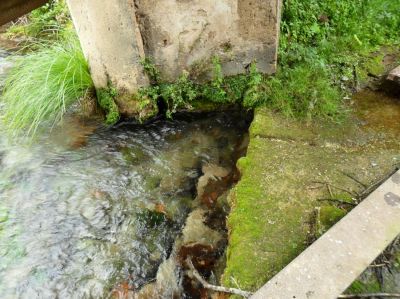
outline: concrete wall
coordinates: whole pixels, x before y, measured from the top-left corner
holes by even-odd
[[[276,68],[276,60],[279,25],[280,8],[278,0],[140,0],[136,0],[137,16],[144,43],[145,54],[153,58],[156,65],[160,67],[166,80],[173,81],[185,70],[192,70],[193,74],[201,75],[209,69],[210,58],[215,55],[219,56],[223,64],[223,70],[226,75],[233,75],[245,72],[249,64],[256,59],[260,70],[266,73],[273,73]]]
[[[139,62],[145,56],[151,58],[161,71],[165,80],[174,81],[185,70],[189,71],[193,77],[202,80],[208,76],[212,68],[211,61],[216,54],[222,62],[223,70],[226,75],[233,75],[243,73],[252,61],[257,60],[259,70],[265,73],[274,73],[276,65],[280,9],[280,0],[111,0],[107,1],[97,0],[67,0],[76,27],[85,53],[88,58],[96,87],[105,87],[109,80],[115,85],[132,93],[139,87],[147,85],[148,81]]]

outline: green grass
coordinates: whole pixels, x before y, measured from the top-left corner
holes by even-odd
[[[284,0],[279,51],[279,69],[276,77],[267,80],[266,84],[270,90],[266,97],[264,103],[290,116],[322,118],[335,118],[340,117],[346,109],[346,103],[342,101],[344,94],[351,90],[358,84],[357,80],[366,80],[369,68],[380,68],[380,63],[371,54],[382,46],[389,45],[398,45],[400,41],[400,1],[386,0]]]
[[[27,135],[34,135],[41,124],[46,121],[53,125],[60,121],[69,106],[81,98],[94,86],[90,75],[88,65],[82,52],[78,40],[74,35],[62,41],[42,44],[37,51],[16,58],[15,64],[10,72],[6,81],[1,99],[5,104],[4,114],[2,116],[2,120],[5,126],[12,135],[23,132]]]
[[[207,84],[197,84],[191,80],[189,73],[185,73],[174,83],[160,82],[160,73],[148,59],[143,61],[143,65],[151,80],[152,86],[140,90],[138,96],[139,103],[150,103],[154,105],[161,100],[165,101],[169,118],[178,110],[209,103],[220,105],[240,104],[247,109],[266,106],[289,117],[308,119],[328,118],[336,121],[342,119],[348,106],[344,99],[346,94],[357,84],[357,80],[366,80],[368,73],[367,68],[374,68],[380,62],[369,55],[381,46],[399,44],[400,20],[400,0],[284,0],[279,51],[279,62],[278,71],[275,76],[266,77],[259,73],[253,64],[248,74],[224,78],[218,57],[213,58],[214,71],[213,79]],[[31,13],[26,23],[18,24],[10,29],[10,32],[19,32],[25,36],[49,39],[56,38],[63,41],[31,47],[37,51],[19,59],[7,82],[3,97],[8,107],[4,119],[7,126],[13,132],[23,129],[30,134],[35,133],[41,122],[45,120],[57,122],[70,104],[74,102],[93,86],[89,73],[87,64],[82,54],[77,41],[63,38],[71,21],[64,0],[54,0],[47,5]],[[107,114],[107,123],[111,124],[118,120],[119,116],[113,95],[98,90],[99,102]]]
[[[382,72],[381,58],[370,55],[381,46],[399,44],[400,20],[400,0],[284,0],[280,42],[278,71],[275,76],[266,77],[259,73],[253,63],[248,74],[225,78],[218,58],[213,59],[214,68],[213,79],[207,84],[199,85],[190,80],[190,74],[183,74],[175,84],[160,82],[160,72],[152,65],[150,60],[144,61],[144,67],[153,83],[152,87],[141,90],[141,95],[154,101],[162,99],[167,103],[168,108],[167,115],[170,116],[179,109],[190,107],[193,102],[215,103],[222,105],[238,103],[249,110],[264,105],[289,117],[304,119],[329,119],[333,121],[341,121],[349,110],[349,106],[344,99],[360,82],[368,79],[368,73]]]
[[[19,19],[6,31],[10,37],[20,37],[37,39],[38,38],[52,39],[57,38],[60,33],[62,33],[65,28],[72,27],[72,24],[68,8],[64,0],[53,0],[39,8],[34,10],[25,17]]]

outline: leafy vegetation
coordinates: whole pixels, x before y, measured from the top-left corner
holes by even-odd
[[[113,124],[117,123],[120,118],[118,107],[115,102],[115,98],[119,95],[116,89],[112,87],[110,87],[106,89],[101,89],[97,90],[97,96],[98,102],[100,106],[106,113],[106,118],[105,123],[109,125],[113,125]]]
[[[380,46],[399,43],[400,21],[398,1],[382,0],[284,0],[281,27],[281,35],[279,53],[279,70],[274,77],[265,77],[257,71],[256,62],[251,65],[248,74],[231,77],[224,77],[218,56],[213,58],[213,79],[207,84],[198,84],[192,81],[189,73],[185,71],[175,83],[162,82],[159,70],[147,58],[143,63],[144,68],[151,79],[152,86],[139,90],[139,108],[153,107],[162,99],[166,104],[168,118],[179,109],[189,109],[193,106],[199,107],[198,103],[221,105],[239,104],[248,109],[265,105],[290,117],[339,119],[346,109],[346,104],[343,100],[345,91],[367,77],[368,73],[378,65],[380,59],[373,58],[370,54]],[[49,39],[57,38],[57,42],[44,42],[35,43],[36,52],[17,59],[17,63],[6,84],[3,97],[8,107],[4,120],[12,131],[26,129],[28,133],[34,133],[43,120],[58,121],[69,105],[78,99],[93,87],[86,62],[75,37],[71,39],[69,32],[70,17],[64,0],[54,0],[45,6],[32,12],[25,20],[20,21],[9,29],[10,34]],[[119,120],[118,108],[115,102],[116,92],[109,88],[97,92],[99,105],[107,112],[106,123],[112,124]]]
[[[249,109],[265,105],[290,117],[307,118],[328,118],[334,120],[340,120],[347,109],[343,99],[346,93],[360,81],[367,79],[367,73],[373,69],[380,68],[380,61],[370,54],[383,45],[391,45],[399,43],[400,19],[398,2],[386,0],[345,0],[341,1],[327,0],[285,0],[283,4],[283,13],[281,27],[281,36],[279,52],[279,70],[274,77],[265,77],[257,71],[255,62],[251,67],[248,74],[228,78],[224,78],[218,57],[213,59],[213,79],[209,84],[198,85],[191,81],[189,74],[183,74],[175,84],[166,84],[160,81],[160,74],[148,59],[144,65],[154,85],[141,91],[141,95],[156,100],[163,98],[168,104],[168,112],[169,116],[180,107],[189,107],[193,101],[213,102],[223,104],[239,103]]]
[[[93,83],[90,75],[88,66],[77,39],[75,36],[70,36],[68,39],[53,43],[48,42],[41,44],[38,50],[23,56],[16,57],[15,61],[15,65],[9,74],[4,87],[2,99],[6,106],[5,112],[2,119],[5,125],[11,133],[24,132],[28,135],[34,135],[40,125],[44,121],[49,121],[55,124],[60,120],[68,107],[86,94],[89,90],[93,88]]]
[[[266,102],[288,115],[313,117],[318,116],[334,118],[344,111],[342,102],[343,86],[352,87],[361,79],[366,79],[365,70],[380,64],[380,62],[371,57],[371,53],[383,45],[391,45],[400,43],[399,37],[400,27],[399,2],[388,0],[345,0],[341,1],[327,0],[285,0],[283,4],[279,58],[280,68],[275,78],[270,79],[269,84],[271,89]]]
[[[60,33],[62,33],[65,28],[72,27],[70,15],[65,0],[53,0],[43,6],[33,11],[25,17],[21,18],[8,29],[8,35],[12,37],[18,36],[16,37],[22,36],[26,38],[50,38],[52,39],[57,38]]]
[[[216,56],[213,60],[214,69],[213,72],[213,78],[208,84],[198,84],[191,80],[188,72],[184,71],[175,83],[165,83],[160,80],[160,73],[148,58],[142,62],[145,70],[153,83],[153,86],[142,88],[139,92],[139,102],[151,100],[154,104],[160,100],[164,101],[167,107],[166,116],[171,117],[179,109],[191,109],[192,105],[195,101],[212,102],[219,104],[230,104],[239,103],[243,97],[247,88],[248,82],[252,82],[252,76],[261,76],[257,71],[249,76],[242,75],[234,77],[229,77],[225,78],[222,73],[222,69],[218,59]]]

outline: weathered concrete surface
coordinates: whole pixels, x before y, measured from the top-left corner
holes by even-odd
[[[276,66],[280,13],[280,0],[198,0],[190,1],[168,0],[137,0],[138,18],[143,38],[146,55],[153,58],[155,63],[162,71],[164,79],[171,81],[175,80],[184,70],[190,70],[192,75],[196,75],[200,77],[209,72],[212,65],[210,61],[213,56],[220,57],[225,75],[232,75],[244,73],[251,62],[257,60],[259,70],[265,73],[275,73]]]
[[[182,1],[176,0],[117,0],[101,2],[94,0],[67,0],[84,51],[89,62],[96,87],[105,87],[109,80],[120,88],[132,93],[139,87],[147,85],[148,81],[143,71],[139,60],[145,56],[152,59],[161,72],[163,79],[167,81],[175,81],[184,70],[189,71],[193,78],[201,80],[207,79],[213,68],[212,59],[215,55],[220,58],[224,74],[231,75],[245,73],[250,63],[257,60],[259,70],[265,73],[273,73],[276,69],[281,0],[223,0],[219,1],[209,0]]]
[[[350,209],[351,205],[343,205],[332,202],[319,200],[332,197],[344,201],[353,202],[354,195],[363,191],[364,187],[344,174],[352,175],[365,184],[370,185],[391,172],[400,161],[400,101],[373,92],[367,91],[357,95],[353,98],[356,114],[341,124],[317,122],[313,123],[291,120],[263,109],[257,109],[250,131],[250,142],[247,157],[240,159],[238,165],[243,177],[230,194],[232,211],[228,218],[229,234],[229,245],[227,255],[227,265],[222,284],[251,291],[256,291],[300,254],[310,243],[324,231],[318,227],[315,215],[316,208],[321,208],[321,217],[333,223]],[[330,209],[338,212],[323,217],[322,212]],[[323,227],[330,227],[324,223]]]
[[[387,78],[387,80],[400,84],[400,66],[398,66],[398,67],[392,70],[389,74]]]
[[[106,88],[109,82],[119,89],[120,92],[135,93],[139,87],[148,85],[148,80],[143,71],[140,61],[144,57],[143,44],[137,24],[135,15],[136,11],[133,0],[117,0],[109,1],[87,0],[67,0],[73,21],[80,39],[83,50],[89,62],[90,68],[94,83],[97,88]]]
[[[36,8],[41,6],[48,2],[48,0],[0,0],[0,25],[3,25],[20,17]]]
[[[345,291],[351,284],[400,233],[400,170],[388,180],[344,218],[264,286],[250,298],[259,299],[263,298],[278,299],[286,298],[309,299],[335,299]]]

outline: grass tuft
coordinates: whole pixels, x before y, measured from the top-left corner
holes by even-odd
[[[90,75],[88,65],[82,52],[77,38],[71,35],[68,39],[54,43],[43,43],[38,50],[29,54],[15,58],[15,64],[9,74],[5,84],[1,100],[5,103],[4,115],[2,117],[3,122],[8,131],[13,135],[23,132],[27,135],[35,135],[41,123],[46,121],[55,124],[61,120],[68,107],[86,94],[94,86]]]

